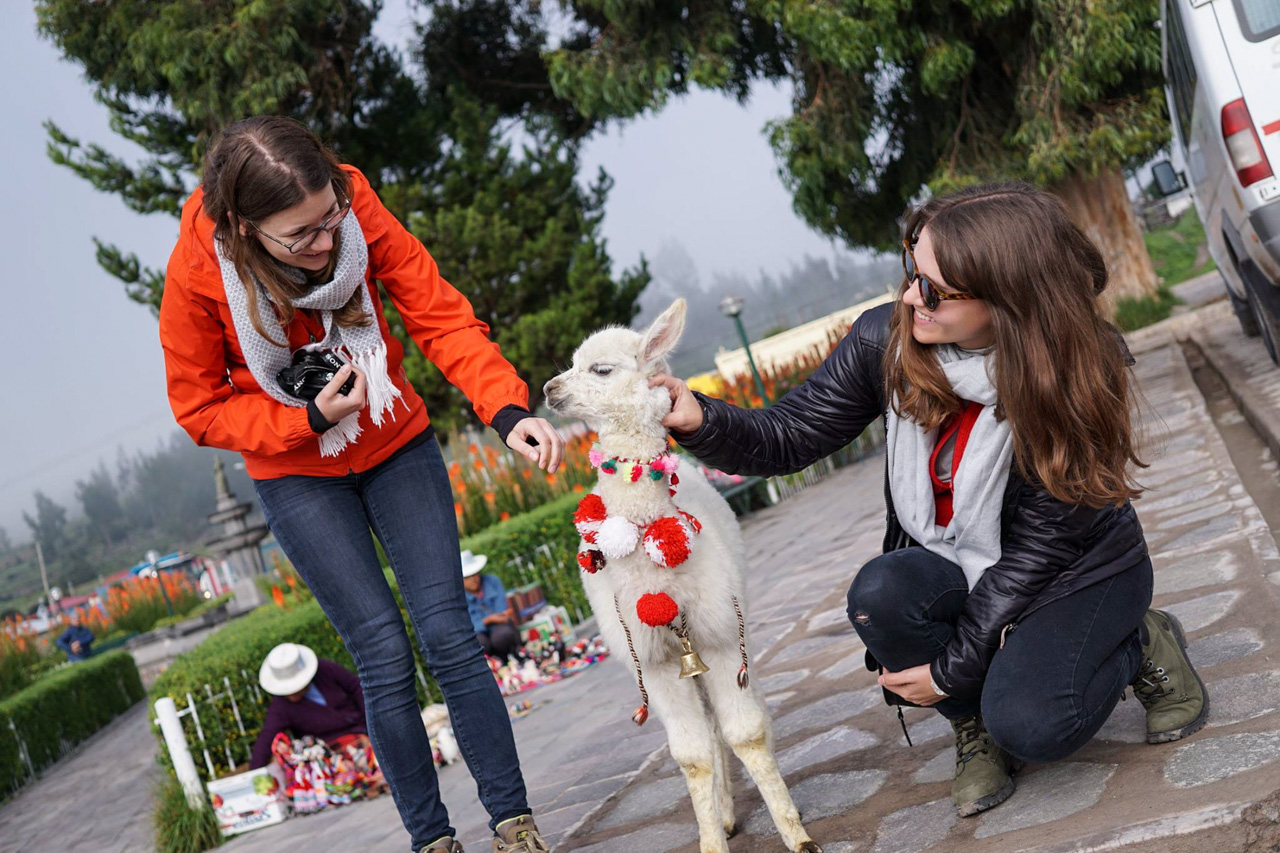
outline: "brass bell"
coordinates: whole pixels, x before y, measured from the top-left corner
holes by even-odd
[[[688,637],[683,635],[679,637],[682,647],[680,679],[696,677],[710,670],[703,662],[698,654],[693,648]]]

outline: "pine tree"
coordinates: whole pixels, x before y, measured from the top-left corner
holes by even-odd
[[[1149,158],[1166,144],[1170,130],[1161,90],[1159,4],[1145,0],[926,0],[922,2],[767,0],[642,3],[577,0],[574,36],[549,58],[555,91],[573,101],[591,120],[624,119],[660,109],[667,100],[698,86],[745,99],[754,81],[790,81],[795,91],[792,114],[769,124],[768,133],[798,212],[809,224],[854,246],[894,249],[899,238],[897,220],[910,200],[980,181],[1021,178],[1055,190],[1105,255],[1112,270],[1111,296],[1140,296],[1154,291],[1155,276],[1124,188],[1123,170]]]

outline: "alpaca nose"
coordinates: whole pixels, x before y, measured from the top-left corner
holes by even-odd
[[[549,397],[555,396],[561,386],[562,382],[559,377],[555,377],[545,382],[543,389],[544,396]]]

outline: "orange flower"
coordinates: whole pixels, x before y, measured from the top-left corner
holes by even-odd
[[[486,502],[490,504],[494,503],[496,498],[494,492],[490,491],[486,491],[483,496]]]
[[[506,521],[511,517],[509,512],[503,511],[499,517],[500,521]]]
[[[529,480],[532,478],[532,470],[527,468],[521,472],[524,479]]]
[[[478,453],[479,449],[477,445],[472,442],[469,446],[469,452],[474,455]]]
[[[581,493],[585,490],[583,484],[574,484],[572,491],[575,493]]]
[[[463,513],[463,505],[458,502],[454,502],[455,515],[461,516]]]
[[[282,589],[277,585],[272,584],[272,598],[277,607],[283,608],[285,605],[284,595]]]
[[[473,461],[473,465],[476,470],[482,470],[484,466],[483,460],[478,458]]]
[[[455,460],[450,466],[449,470],[451,475],[457,476],[460,475],[462,468],[461,464]]]
[[[548,484],[554,484],[556,479],[554,473],[546,473],[544,476]]]

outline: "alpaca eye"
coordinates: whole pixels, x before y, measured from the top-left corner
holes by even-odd
[[[589,371],[598,376],[606,376],[610,375],[614,368],[610,365],[597,364],[592,366]]]

